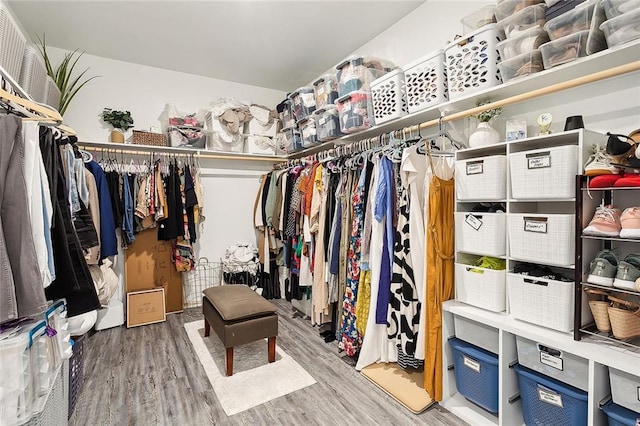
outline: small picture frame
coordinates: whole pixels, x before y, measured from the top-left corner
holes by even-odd
[[[527,124],[526,120],[522,119],[516,120],[510,120],[506,121],[506,140],[509,141],[518,140],[527,138]]]

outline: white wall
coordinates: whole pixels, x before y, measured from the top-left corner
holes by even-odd
[[[102,76],[90,82],[78,92],[64,116],[65,122],[77,130],[80,141],[107,141],[111,129],[100,122],[99,116],[105,106],[118,110],[130,110],[134,119],[136,129],[149,130],[150,126],[159,126],[158,118],[162,112],[166,103],[173,103],[180,111],[195,112],[200,108],[206,108],[212,100],[223,97],[232,97],[265,105],[272,108],[284,98],[285,92],[156,68],[85,54],[78,63],[77,69],[91,68],[86,75],[97,75]],[[47,47],[52,63],[56,65],[67,51],[57,48]],[[167,60],[171,60],[171,55],[167,54]],[[189,60],[185,58],[173,60]]]

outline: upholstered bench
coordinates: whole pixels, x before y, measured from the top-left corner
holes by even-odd
[[[226,375],[230,377],[233,373],[233,347],[251,342],[268,337],[268,363],[275,362],[276,344],[276,339],[278,332],[278,319],[275,306],[253,291],[245,285],[223,285],[203,290],[203,308],[205,332],[204,336],[208,337],[212,327],[226,349]]]

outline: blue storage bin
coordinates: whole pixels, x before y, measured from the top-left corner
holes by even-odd
[[[608,416],[608,426],[636,426],[640,420],[640,414],[615,404],[611,399],[609,402],[602,407],[603,412]]]
[[[457,389],[459,393],[472,402],[494,414],[498,414],[498,356],[490,352],[456,338],[450,338],[449,343],[453,349],[454,369]]]
[[[524,421],[526,425],[565,425],[578,426],[587,425],[588,409],[587,405],[588,397],[587,393],[569,385],[546,376],[517,364],[514,368],[518,375]]]

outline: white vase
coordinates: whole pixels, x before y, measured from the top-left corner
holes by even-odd
[[[473,148],[476,147],[480,147],[495,144],[499,142],[500,137],[498,132],[494,129],[491,126],[488,122],[480,122],[477,127],[475,131],[470,135],[469,140],[469,146]]]

